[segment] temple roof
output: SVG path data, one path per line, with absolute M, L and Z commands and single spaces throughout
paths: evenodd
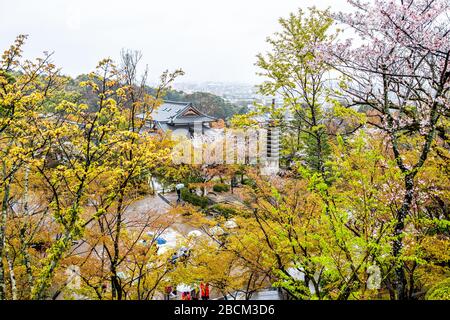
M 158 122 L 162 123 L 179 124 L 184 124 L 198 122 L 212 122 L 218 120 L 215 118 L 207 115 L 201 112 L 196 108 L 189 102 L 184 102 L 164 101 L 164 103 L 151 113 L 152 120 Z M 144 119 L 144 114 L 136 116 Z

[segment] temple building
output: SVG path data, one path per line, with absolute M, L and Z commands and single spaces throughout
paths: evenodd
M 203 134 L 211 129 L 211 123 L 217 121 L 218 119 L 205 114 L 201 112 L 196 108 L 195 108 L 191 102 L 184 102 L 164 101 L 164 103 L 151 113 L 151 118 L 148 122 L 147 127 L 154 130 L 162 130 L 163 132 L 172 131 L 177 134 L 184 135 L 189 138 L 192 138 L 194 133 L 194 125 L 201 126 Z M 139 118 L 143 119 L 145 115 L 138 115 Z
M 193 144 L 198 146 L 205 145 L 211 146 L 215 145 L 222 151 L 217 153 L 218 158 L 210 163 L 222 164 L 231 159 L 237 163 L 257 164 L 249 159 L 258 158 L 258 163 L 263 174 L 268 175 L 276 174 L 279 170 L 279 128 L 272 126 L 272 121 L 268 118 L 258 119 L 260 126 L 259 130 L 248 131 L 243 135 L 237 131 L 230 130 L 226 131 L 220 128 L 213 128 L 212 123 L 217 121 L 218 119 L 200 112 L 191 102 L 184 102 L 164 101 L 164 103 L 151 113 L 149 118 L 145 126 L 145 131 L 155 132 L 160 131 L 167 132 L 171 131 L 174 135 L 187 137 L 192 140 Z M 252 134 L 254 141 L 258 143 L 256 149 L 250 147 L 250 134 Z M 183 161 L 191 161 L 190 153 L 186 153 L 186 157 Z M 146 115 L 140 114 L 137 118 L 144 119 Z M 204 155 L 198 159 L 204 161 L 206 156 Z M 187 145 L 180 145 L 184 148 L 187 148 L 192 151 Z M 229 152 L 231 151 L 231 156 L 221 152 Z M 232 147 L 227 151 L 223 149 Z

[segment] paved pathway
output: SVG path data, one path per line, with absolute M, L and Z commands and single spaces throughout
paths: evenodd
M 164 213 L 170 210 L 171 206 L 165 202 L 157 195 L 150 195 L 145 197 L 130 204 L 127 209 L 127 213 L 132 214 L 144 214 L 148 212 Z
M 131 219 L 139 219 L 139 216 L 146 215 L 159 215 L 168 213 L 173 207 L 163 200 L 160 196 L 156 195 L 150 195 L 136 201 L 129 205 L 126 211 L 126 215 Z M 191 231 L 196 229 L 188 224 L 188 219 L 180 215 L 176 215 L 174 223 L 171 227 L 182 235 L 186 235 Z M 175 195 L 175 203 L 176 201 L 176 193 Z

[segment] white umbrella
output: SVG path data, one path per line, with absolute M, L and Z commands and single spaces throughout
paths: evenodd
M 217 235 L 219 236 L 224 234 L 225 233 L 223 229 L 221 227 L 217 226 L 210 228 L 209 230 L 212 235 Z
M 160 236 L 164 238 L 165 241 L 166 239 L 166 243 L 159 245 L 158 246 L 158 254 L 162 254 L 168 250 L 174 249 L 177 247 L 178 239 L 182 237 L 182 235 L 173 229 L 169 228 L 163 232 Z
M 178 190 L 182 189 L 186 186 L 182 183 L 178 184 L 176 186 L 177 191 Z
M 190 292 L 194 289 L 190 286 L 186 284 L 182 283 L 178 285 L 176 289 L 177 289 L 177 292 Z
M 224 223 L 224 227 L 229 229 L 233 229 L 238 227 L 238 224 L 232 219 L 229 220 Z
M 202 232 L 198 230 L 194 230 L 190 231 L 187 235 L 189 237 L 200 237 L 202 234 Z

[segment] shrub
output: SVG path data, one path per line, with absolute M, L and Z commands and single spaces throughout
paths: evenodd
M 447 279 L 439 283 L 431 288 L 427 293 L 425 297 L 426 300 L 450 300 L 450 278 L 447 278 Z
M 222 183 L 218 183 L 213 186 L 213 191 L 218 192 L 228 192 L 230 190 L 230 186 L 226 184 Z
M 223 216 L 224 218 L 228 219 L 233 216 L 237 213 L 235 209 L 229 206 L 224 205 L 220 204 L 215 204 L 209 208 L 209 211 L 213 211 Z
M 209 199 L 205 197 L 199 196 L 195 193 L 191 193 L 187 188 L 183 188 L 181 191 L 181 198 L 185 201 L 194 205 L 202 208 L 206 208 L 207 207 L 209 203 Z
M 244 179 L 242 182 L 242 184 L 252 187 L 255 187 L 256 186 L 256 182 L 252 179 Z

